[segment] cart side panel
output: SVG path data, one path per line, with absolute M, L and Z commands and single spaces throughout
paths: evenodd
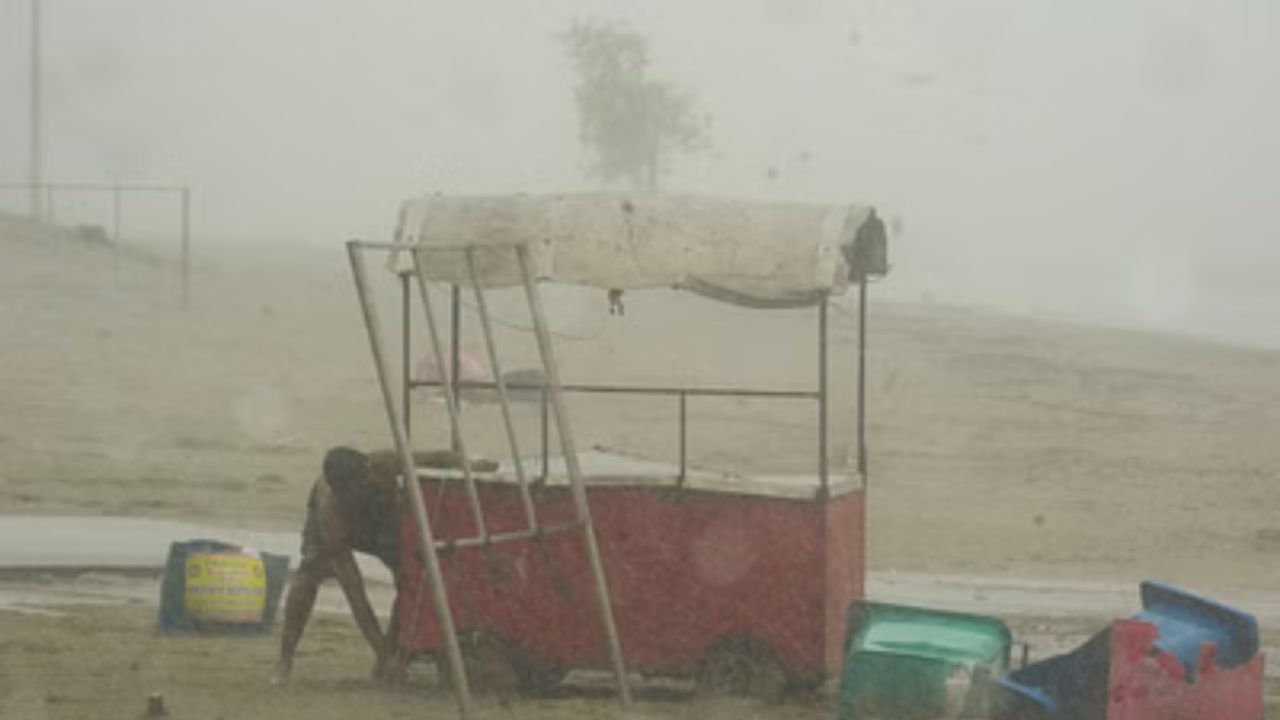
M 832 628 L 828 607 L 846 607 L 852 597 L 861 596 L 861 570 L 847 560 L 859 556 L 859 548 L 843 548 L 829 555 L 822 551 L 824 523 L 833 529 L 832 541 L 847 542 L 860 538 L 860 529 L 843 527 L 858 517 L 860 496 L 841 496 L 832 512 L 837 522 L 823 522 L 828 505 L 805 501 L 629 485 L 589 486 L 589 496 L 625 656 L 631 668 L 658 673 L 688 671 L 711 642 L 725 635 L 751 635 L 767 641 L 793 677 L 825 675 L 832 669 L 824 648 L 830 636 L 837 645 L 844 625 L 841 613 Z M 579 532 L 565 532 L 533 540 L 443 552 L 442 563 L 460 629 L 484 627 L 541 659 L 578 667 L 606 664 L 606 646 L 590 593 L 590 576 Z M 405 552 L 402 641 L 413 651 L 434 651 L 440 640 L 415 553 Z M 456 485 L 441 496 L 439 483 L 427 479 L 422 486 L 441 538 L 468 527 L 464 493 Z M 495 532 L 518 530 L 523 517 L 514 487 L 494 484 L 480 487 L 488 522 Z M 540 522 L 549 525 L 572 519 L 572 505 L 567 489 L 546 487 L 536 497 Z M 413 547 L 413 526 L 406 522 L 404 545 Z M 823 597 L 823 583 L 831 583 L 839 597 Z
M 593 490 L 593 509 L 610 579 L 616 589 L 615 600 L 627 659 L 638 667 L 668 670 L 689 669 L 716 638 L 738 635 L 753 636 L 768 642 L 786 669 L 795 675 L 822 670 L 822 595 L 821 506 L 810 502 L 689 490 L 647 488 L 629 491 L 600 488 Z
M 593 612 L 589 569 L 578 532 L 551 534 L 538 541 L 507 542 L 487 547 L 440 548 L 441 565 L 459 632 L 482 628 L 493 630 L 511 642 L 538 636 L 537 627 L 556 627 Z M 410 522 L 402 522 L 402 591 L 397 599 L 403 620 L 400 631 L 402 644 L 411 652 L 432 652 L 440 647 L 441 640 L 417 548 L 416 527 Z M 468 537 L 474 532 L 463 486 L 457 481 L 422 480 L 421 487 L 438 539 Z M 488 527 L 493 534 L 523 530 L 523 512 L 515 488 L 482 484 L 478 488 Z M 545 525 L 569 523 L 574 515 L 571 496 L 565 488 L 548 488 L 535 494 L 540 521 Z M 576 655 L 598 635 L 602 654 L 604 638 L 596 626 L 556 638 L 554 657 Z M 523 630 L 528 624 L 535 627 L 530 633 Z
M 860 490 L 836 495 L 826 503 L 825 546 L 825 570 L 826 574 L 825 599 L 824 654 L 825 669 L 828 676 L 838 674 L 843 665 L 845 627 L 849 608 L 854 602 L 865 597 L 865 493 Z

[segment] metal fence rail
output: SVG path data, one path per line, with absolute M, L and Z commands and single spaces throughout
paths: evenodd
M 32 208 L 37 208 L 32 220 L 53 224 L 58 221 L 57 202 L 58 195 L 91 193 L 109 197 L 111 204 L 110 237 L 118 243 L 125 239 L 122 222 L 122 218 L 128 197 L 142 195 L 155 195 L 175 197 L 178 203 L 179 215 L 179 226 L 176 233 L 179 244 L 181 295 L 183 307 L 188 307 L 190 300 L 191 229 L 191 192 L 189 186 L 164 184 L 50 183 L 36 185 L 25 183 L 0 183 L 0 191 L 27 193 L 29 198 L 41 200 L 30 203 Z

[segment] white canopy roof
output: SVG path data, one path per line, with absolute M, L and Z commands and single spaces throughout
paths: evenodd
M 849 284 L 853 240 L 863 224 L 880 222 L 868 206 L 759 203 L 702 197 L 600 193 L 571 195 L 483 197 L 430 197 L 408 201 L 401 207 L 396 242 L 417 244 L 436 250 L 422 256 L 428 279 L 463 285 L 472 283 L 461 247 L 474 248 L 478 283 L 488 288 L 520 284 L 520 271 L 512 245 L 527 244 L 537 278 L 618 290 L 654 287 L 686 288 L 725 301 L 758 306 L 808 305 L 825 294 L 840 294 Z M 409 257 L 394 259 L 393 270 L 409 268 Z

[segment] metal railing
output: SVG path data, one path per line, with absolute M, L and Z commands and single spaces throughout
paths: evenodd
M 829 446 L 828 300 L 824 298 L 818 304 L 818 387 L 812 390 L 729 387 L 680 387 L 610 384 L 559 383 L 561 393 L 592 394 L 615 394 L 645 396 L 670 396 L 678 398 L 678 463 L 677 486 L 684 487 L 688 477 L 688 397 L 724 397 L 781 400 L 816 400 L 818 415 L 818 452 L 817 467 L 819 500 L 830 495 Z M 459 378 L 461 326 L 457 286 L 451 294 L 450 372 L 445 376 L 449 382 L 411 378 L 411 337 L 409 332 L 411 305 L 408 299 L 410 273 L 402 274 L 402 329 L 403 408 L 407 418 L 411 406 L 410 395 L 414 388 L 444 387 L 457 399 L 463 390 L 502 390 L 496 382 L 464 381 Z M 545 386 L 538 384 L 503 382 L 506 391 L 540 391 L 542 407 L 541 420 L 542 480 L 546 480 L 549 473 L 548 400 Z M 865 478 L 865 446 L 862 424 L 862 389 L 860 385 L 858 400 L 859 425 L 858 434 L 860 476 Z M 364 247 L 412 252 L 414 246 L 394 243 L 363 243 Z M 863 382 L 861 361 L 859 367 L 859 383 Z M 438 359 L 437 367 L 445 367 Z
M 564 393 L 677 397 L 678 453 L 677 486 L 683 486 L 688 477 L 688 397 L 771 399 L 776 400 L 812 400 L 822 403 L 824 394 L 822 390 L 771 389 L 729 387 L 680 387 L 637 385 L 568 383 L 560 386 Z M 542 481 L 548 477 L 549 440 L 547 430 L 545 385 L 507 382 L 504 387 L 509 391 L 536 392 L 540 394 L 543 411 L 541 424 L 542 464 Z M 446 385 L 456 388 L 455 392 L 470 390 L 495 390 L 499 386 L 495 382 L 462 380 L 456 383 L 446 383 L 439 381 L 409 379 L 406 384 L 410 388 L 439 388 Z M 829 481 L 825 467 L 820 462 L 819 477 L 821 488 L 827 490 Z M 820 414 L 819 433 L 825 437 L 827 430 L 824 418 Z

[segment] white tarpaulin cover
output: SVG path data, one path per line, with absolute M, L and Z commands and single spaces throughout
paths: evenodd
M 537 278 L 609 289 L 672 287 L 690 290 L 735 303 L 766 306 L 812 303 L 824 294 L 840 294 L 849 284 L 852 241 L 865 222 L 879 223 L 871 207 L 760 203 L 701 197 L 603 194 L 485 197 L 430 197 L 407 201 L 402 207 L 395 241 L 440 249 L 421 255 L 428 279 L 469 286 L 470 280 L 464 254 L 443 249 L 472 247 L 480 286 L 500 287 L 520 284 L 520 272 L 513 246 L 525 243 Z M 395 270 L 411 267 L 406 253 L 393 261 Z

